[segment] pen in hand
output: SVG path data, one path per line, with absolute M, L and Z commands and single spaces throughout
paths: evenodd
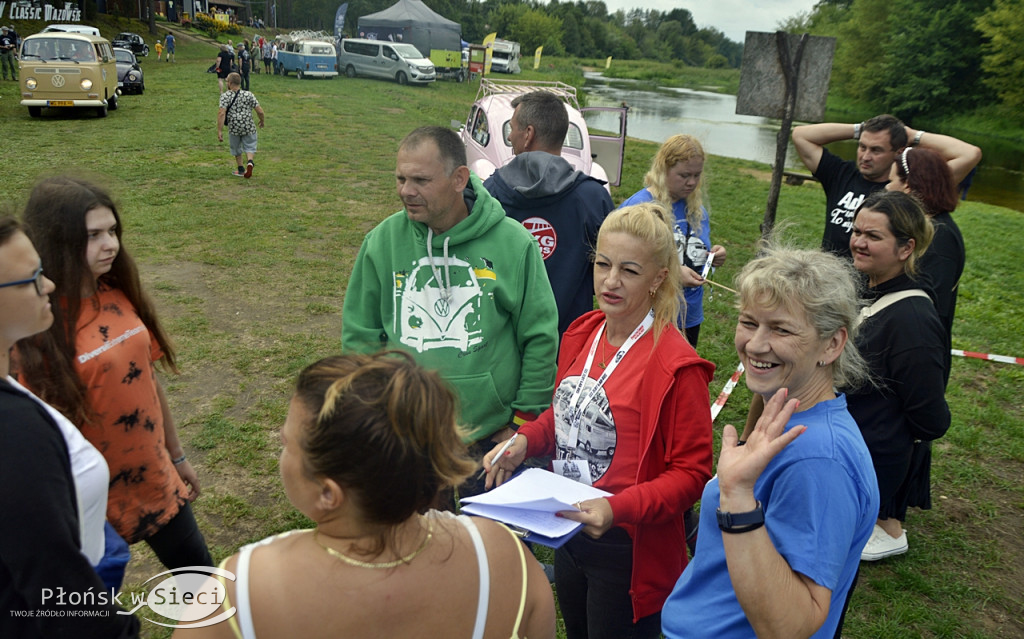
M 509 450 L 516 440 L 518 436 L 518 433 L 514 433 L 512 437 L 506 442 L 498 452 L 492 459 L 492 466 Z M 486 473 L 486 469 L 482 469 L 478 476 L 478 477 L 482 477 Z

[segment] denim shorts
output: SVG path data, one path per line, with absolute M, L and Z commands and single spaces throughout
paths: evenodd
M 238 156 L 244 153 L 255 153 L 257 150 L 258 133 L 252 133 L 240 136 L 233 134 L 229 134 L 229 139 L 230 151 L 232 156 Z

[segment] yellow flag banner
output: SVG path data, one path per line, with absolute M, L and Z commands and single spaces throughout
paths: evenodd
M 533 69 L 536 71 L 539 67 L 542 55 L 543 45 L 537 48 L 534 55 L 534 62 Z
M 609 69 L 612 60 L 612 56 L 608 56 L 606 62 L 606 69 Z
M 482 44 L 486 47 L 485 58 L 484 75 L 489 75 L 491 71 L 492 57 L 493 45 L 496 38 L 496 31 L 488 35 L 483 39 Z

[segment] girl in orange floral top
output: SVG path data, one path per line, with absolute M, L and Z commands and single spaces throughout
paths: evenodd
M 153 363 L 160 361 L 167 370 L 176 372 L 174 351 L 158 320 L 153 303 L 143 291 L 135 263 L 121 244 L 122 228 L 117 209 L 108 193 L 94 184 L 75 178 L 56 177 L 43 180 L 33 189 L 23 217 L 28 234 L 38 248 L 45 270 L 56 282 L 53 326 L 48 331 L 18 344 L 19 379 L 43 399 L 67 415 L 103 455 L 111 469 L 107 517 L 119 534 L 132 544 L 144 539 L 167 568 L 211 564 L 211 557 L 188 504 L 200 494 L 199 478 L 186 458 Z

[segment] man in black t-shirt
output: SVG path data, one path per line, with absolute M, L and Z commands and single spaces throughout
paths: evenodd
M 794 127 L 792 135 L 794 145 L 803 163 L 822 184 L 826 194 L 826 216 L 822 244 L 822 248 L 842 257 L 850 258 L 849 242 L 854 212 L 871 192 L 882 189 L 889 181 L 893 163 L 907 145 L 928 148 L 938 153 L 948 162 L 956 184 L 964 179 L 981 158 L 981 149 L 953 137 L 912 129 L 893 116 L 882 114 L 858 124 L 824 123 Z M 827 144 L 850 138 L 858 140 L 857 161 L 844 161 L 823 147 Z
M 891 166 L 897 155 L 907 145 L 907 134 L 902 122 L 890 115 L 881 115 L 859 124 L 825 123 L 795 127 L 792 136 L 795 147 L 803 163 L 822 184 L 826 194 L 826 216 L 822 248 L 843 257 L 850 257 L 849 242 L 854 212 L 867 195 L 883 188 L 888 183 Z M 849 138 L 858 139 L 857 161 L 844 161 L 824 148 L 825 144 Z

